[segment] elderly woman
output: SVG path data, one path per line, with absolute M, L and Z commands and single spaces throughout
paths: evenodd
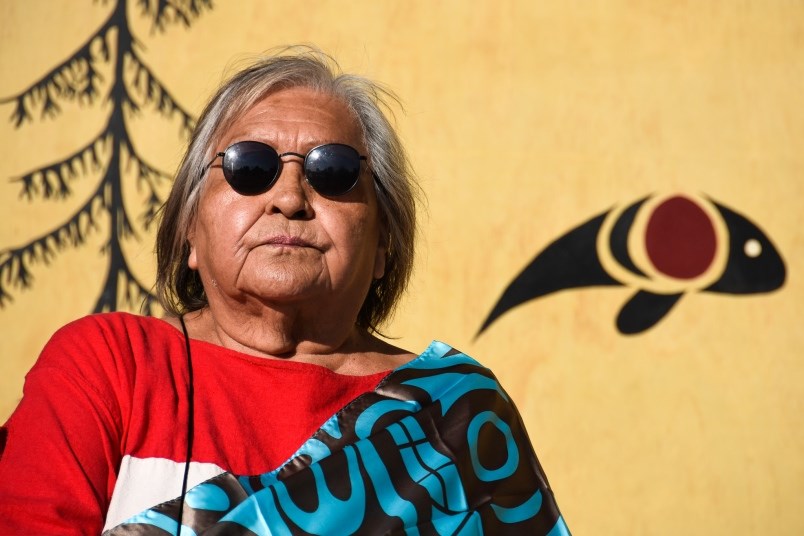
M 449 346 L 435 342 L 417 356 L 375 337 L 378 326 L 390 316 L 409 278 L 413 259 L 416 190 L 402 145 L 381 109 L 386 92 L 367 79 L 338 73 L 334 61 L 318 51 L 294 49 L 259 62 L 228 80 L 203 111 L 163 212 L 157 241 L 159 300 L 171 316 L 161 319 L 115 313 L 86 317 L 63 328 L 52 338 L 26 379 L 25 396 L 7 424 L 7 439 L 0 463 L 0 533 L 121 534 L 563 534 L 567 531 L 515 408 L 490 371 Z

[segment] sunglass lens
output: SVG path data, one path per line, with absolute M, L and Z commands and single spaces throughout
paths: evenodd
M 224 175 L 227 181 L 235 191 L 243 195 L 254 195 L 266 191 L 273 183 L 277 176 L 280 161 L 277 152 L 271 147 L 260 142 L 246 141 L 234 144 L 227 149 L 224 157 L 223 166 Z
M 344 194 L 351 190 L 357 183 L 360 172 L 360 155 L 355 149 L 347 145 L 337 144 L 328 144 L 313 149 L 307 156 L 305 162 L 305 176 L 310 185 L 319 193 L 325 196 L 335 196 Z

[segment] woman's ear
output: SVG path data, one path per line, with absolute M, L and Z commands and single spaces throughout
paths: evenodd
M 386 225 L 382 225 L 380 231 L 377 249 L 375 254 L 375 258 L 373 276 L 376 281 L 384 277 L 386 268 L 386 262 L 390 249 L 390 235 L 386 229 Z
M 195 232 L 195 222 L 193 221 L 190 226 L 187 236 L 187 241 L 189 248 L 189 253 L 187 262 L 188 266 L 191 270 L 198 270 L 198 261 L 196 251 L 194 244 Z

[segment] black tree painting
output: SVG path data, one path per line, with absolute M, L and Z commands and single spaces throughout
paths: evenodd
M 149 229 L 162 202 L 157 185 L 170 177 L 149 163 L 138 151 L 129 132 L 127 120 L 145 110 L 151 110 L 168 118 L 177 118 L 185 135 L 192 129 L 194 120 L 190 113 L 180 105 L 142 58 L 143 44 L 130 32 L 128 0 L 116 0 L 106 21 L 71 55 L 21 92 L 1 101 L 13 106 L 11 120 L 18 129 L 29 121 L 57 117 L 61 111 L 60 104 L 70 101 L 89 106 L 95 105 L 108 107 L 110 111 L 98 134 L 58 161 L 46 164 L 12 179 L 20 183 L 20 196 L 30 202 L 61 200 L 72 195 L 71 181 L 93 173 L 100 176 L 97 185 L 74 213 L 55 227 L 20 246 L 0 251 L 0 306 L 10 301 L 9 288 L 28 288 L 32 285 L 31 265 L 46 264 L 64 248 L 81 246 L 92 232 L 107 232 L 102 251 L 107 260 L 102 286 L 94 307 L 94 312 L 139 308 L 148 315 L 155 300 L 148 286 L 134 275 L 122 247 L 122 241 L 139 238 L 139 231 Z M 182 24 L 187 28 L 204 10 L 212 8 L 212 0 L 136 0 L 134 9 L 149 20 L 153 31 L 164 32 L 170 25 Z M 145 190 L 147 199 L 139 214 L 130 214 L 123 201 L 123 181 L 126 175 L 137 181 L 137 187 Z

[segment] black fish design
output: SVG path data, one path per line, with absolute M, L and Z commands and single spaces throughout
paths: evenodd
M 667 314 L 685 293 L 699 291 L 733 294 L 747 294 L 773 291 L 784 284 L 786 273 L 784 261 L 766 234 L 746 217 L 706 197 L 684 194 L 648 196 L 621 209 L 611 209 L 578 226 L 550 244 L 509 284 L 478 331 L 478 336 L 503 314 L 515 306 L 560 290 L 596 286 L 628 286 L 638 289 L 620 310 L 615 323 L 622 334 L 640 333 L 652 327 Z

